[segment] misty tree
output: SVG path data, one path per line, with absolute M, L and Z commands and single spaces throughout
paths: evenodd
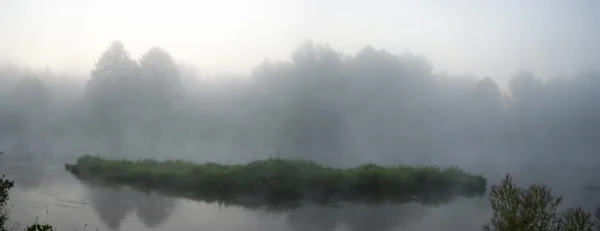
M 520 70 L 510 78 L 509 83 L 509 90 L 513 100 L 512 105 L 518 110 L 525 110 L 530 111 L 534 109 L 538 105 L 541 95 L 543 87 L 542 82 L 533 75 L 534 74 L 527 70 Z
M 136 198 L 136 215 L 139 219 L 147 228 L 154 229 L 160 227 L 171 215 L 176 207 L 176 202 L 174 198 L 167 197 L 160 195 L 155 192 L 147 192 L 140 195 Z
M 398 155 L 424 158 L 435 149 L 431 138 L 436 134 L 437 128 L 432 122 L 442 121 L 430 114 L 438 106 L 442 108 L 451 108 L 455 105 L 443 105 L 434 103 L 446 96 L 439 98 L 434 93 L 440 86 L 431 72 L 432 66 L 429 61 L 420 56 L 411 54 L 396 55 L 384 50 L 377 50 L 371 46 L 365 47 L 354 56 L 346 56 L 333 50 L 328 46 L 305 43 L 293 53 L 291 62 L 265 62 L 254 71 L 253 78 L 256 82 L 257 100 L 266 104 L 258 119 L 270 121 L 259 123 L 268 125 L 272 128 L 264 133 L 269 134 L 281 149 L 307 156 L 318 157 L 322 161 L 327 158 L 338 159 L 339 155 L 357 155 L 373 152 L 369 147 L 377 147 L 375 151 L 390 159 L 396 159 Z
M 340 104 L 342 77 L 341 73 L 343 64 L 339 55 L 329 47 L 323 46 L 316 46 L 309 42 L 300 46 L 292 55 L 292 63 L 272 63 L 266 62 L 254 73 L 253 77 L 260 85 L 260 90 L 264 93 L 257 99 L 266 103 L 265 111 L 262 111 L 264 118 L 273 118 L 271 129 L 266 131 L 272 141 L 276 151 L 280 151 L 287 155 L 311 157 L 325 161 L 326 158 L 332 158 L 341 153 L 339 140 L 341 131 Z
M 453 75 L 433 72 L 433 65 L 424 57 L 410 53 L 398 54 L 369 45 L 352 54 L 340 53 L 326 44 L 302 43 L 285 61 L 266 61 L 256 67 L 250 78 L 207 77 L 175 63 L 169 53 L 158 47 L 151 48 L 138 59 L 130 56 L 122 43 L 117 41 L 111 44 L 99 58 L 84 88 L 79 82 L 53 81 L 48 74 L 6 66 L 0 70 L 0 134 L 7 135 L 28 130 L 11 121 L 28 118 L 19 116 L 20 110 L 34 117 L 44 115 L 52 121 L 60 121 L 67 129 L 52 125 L 52 138 L 58 133 L 82 151 L 107 152 L 99 148 L 107 143 L 97 142 L 87 146 L 67 136 L 91 140 L 101 134 L 118 152 L 120 144 L 137 153 L 170 147 L 171 151 L 181 151 L 184 144 L 189 153 L 202 149 L 216 156 L 224 152 L 237 157 L 241 151 L 273 156 L 278 150 L 282 156 L 304 157 L 341 164 L 340 157 L 352 164 L 364 161 L 430 164 L 463 161 L 484 160 L 488 157 L 512 155 L 538 159 L 543 156 L 563 156 L 562 162 L 592 156 L 600 146 L 596 140 L 600 133 L 599 75 L 594 72 L 583 72 L 572 78 L 553 79 L 544 81 L 528 71 L 519 71 L 510 79 L 507 92 L 503 92 L 493 79 L 469 74 Z M 35 90 L 36 83 L 26 76 L 36 76 L 47 90 Z M 53 110 L 44 113 L 41 107 L 24 105 L 51 105 Z M 28 128 L 47 129 L 29 122 Z M 73 93 L 62 94 L 67 85 Z M 49 99 L 51 104 L 42 102 Z
M 183 89 L 181 83 L 181 79 L 178 67 L 175 63 L 171 55 L 163 49 L 158 47 L 150 48 L 140 59 L 141 85 L 142 92 L 146 95 L 143 98 L 146 102 L 148 108 L 144 113 L 163 113 L 172 111 L 175 104 L 181 100 L 183 96 Z
M 597 140 L 600 135 L 600 104 L 598 100 L 600 85 L 600 73 L 587 71 L 578 73 L 574 78 L 560 78 L 548 80 L 544 86 L 543 90 L 544 94 L 540 104 L 540 115 L 537 119 L 543 121 L 543 129 L 538 129 L 540 134 L 545 139 L 540 139 L 539 146 L 549 146 L 551 154 L 558 153 L 561 158 L 557 160 L 563 163 L 582 158 L 587 158 L 596 155 L 596 151 L 599 147 Z M 577 153 L 577 158 L 574 154 Z
M 168 126 L 174 124 L 177 104 L 181 102 L 183 95 L 183 90 L 178 66 L 175 63 L 173 58 L 168 52 L 161 48 L 157 47 L 153 47 L 140 57 L 140 78 L 137 86 L 140 94 L 138 101 L 134 103 L 139 104 L 138 118 L 141 126 L 152 138 L 150 140 L 152 149 L 156 150 L 161 135 L 169 130 Z
M 502 110 L 502 104 L 501 93 L 496 83 L 493 79 L 489 77 L 485 77 L 477 82 L 474 92 L 476 101 L 475 103 L 485 107 L 489 107 L 492 113 Z
M 139 83 L 139 67 L 136 61 L 131 58 L 129 54 L 125 49 L 123 43 L 115 41 L 111 45 L 101 56 L 91 72 L 91 77 L 86 84 L 85 89 L 86 96 L 89 102 L 96 112 L 107 116 L 124 116 L 129 111 L 135 110 L 131 106 L 136 98 L 135 94 Z
M 576 89 L 572 89 L 573 93 L 569 94 L 572 102 L 569 109 L 573 114 L 569 115 L 574 122 L 573 124 L 580 133 L 576 135 L 577 141 L 592 149 L 600 148 L 597 141 L 598 137 L 600 137 L 600 103 L 598 100 L 600 97 L 600 73 L 592 71 L 583 71 L 578 73 L 574 79 L 576 82 Z
M 95 187 L 93 189 L 88 191 L 88 197 L 95 211 L 99 217 L 102 223 L 106 225 L 108 229 L 112 231 L 119 230 L 123 221 L 135 210 L 135 202 L 140 196 L 141 192 L 135 190 L 127 187 L 113 187 L 109 188 Z
M 35 76 L 23 76 L 13 85 L 9 92 L 10 93 L 6 98 L 9 102 L 10 111 L 14 113 L 14 117 L 24 121 L 21 123 L 14 121 L 18 124 L 23 126 L 30 122 L 36 122 L 33 117 L 43 114 L 47 103 L 47 99 L 48 95 L 43 82 Z
M 120 143 L 122 139 L 123 126 L 134 120 L 139 106 L 136 102 L 139 98 L 139 67 L 136 61 L 131 58 L 129 53 L 126 51 L 122 42 L 114 41 L 109 47 L 100 57 L 91 73 L 91 77 L 87 82 L 85 86 L 85 95 L 91 110 L 91 114 L 96 125 L 95 129 L 102 132 L 115 142 L 115 147 L 117 151 L 120 147 Z
M 353 127 L 351 131 L 352 137 L 351 142 L 357 144 L 349 150 L 354 149 L 358 151 L 356 155 L 376 151 L 385 159 L 395 159 L 399 155 L 406 157 L 405 161 L 415 161 L 422 158 L 431 153 L 430 137 L 430 131 L 427 127 L 427 112 L 431 108 L 432 92 L 435 82 L 431 73 L 432 67 L 429 61 L 420 56 L 411 54 L 396 55 L 382 49 L 378 50 L 371 46 L 367 46 L 359 51 L 355 56 L 348 59 L 345 64 L 348 82 L 344 86 L 345 91 L 344 112 L 348 124 Z
M 468 140 L 478 140 L 479 148 L 483 150 L 494 150 L 500 147 L 503 137 L 496 135 L 497 134 L 501 134 L 505 126 L 504 126 L 503 122 L 505 118 L 505 107 L 502 101 L 502 95 L 495 81 L 488 77 L 486 77 L 476 82 L 472 95 L 468 101 L 469 107 L 466 109 L 470 111 L 466 117 L 470 121 L 466 129 L 469 134 Z
M 49 124 L 47 115 L 50 109 L 51 97 L 44 82 L 36 76 L 29 75 L 25 75 L 18 80 L 13 86 L 8 97 L 9 105 L 6 119 L 10 121 L 8 129 L 10 133 L 16 137 L 19 143 L 20 151 L 24 153 L 28 151 L 30 143 L 37 143 L 36 145 L 42 144 Z
M 535 77 L 532 72 L 525 70 L 520 70 L 513 75 L 509 80 L 508 88 L 512 99 L 508 103 L 509 111 L 507 121 L 507 143 L 509 147 L 519 147 L 512 153 L 523 155 L 527 153 L 535 153 L 539 143 L 540 133 L 545 128 L 543 121 L 538 118 L 545 116 L 541 112 L 543 102 L 544 88 L 542 81 Z

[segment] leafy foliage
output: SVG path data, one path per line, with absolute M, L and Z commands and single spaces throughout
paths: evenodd
M 177 101 L 181 100 L 183 90 L 181 85 L 178 67 L 175 63 L 173 57 L 166 51 L 158 47 L 153 47 L 140 58 L 140 70 L 141 80 L 139 84 L 142 88 L 145 101 L 152 104 L 154 106 L 153 110 L 171 110 L 171 108 Z
M 0 231 L 8 231 L 9 229 L 6 228 L 6 222 L 8 219 L 8 210 L 6 207 L 9 197 L 9 193 L 10 189 L 14 187 L 14 182 L 10 180 L 6 179 L 3 174 L 0 178 Z M 53 229 L 51 225 L 46 224 L 42 225 L 36 222 L 35 223 L 27 227 L 25 231 L 52 231 Z M 0 154 L 1 155 L 5 152 L 1 151 Z M 11 230 L 16 230 L 16 228 L 12 228 Z
M 181 190 L 203 195 L 235 196 L 243 194 L 273 199 L 332 198 L 349 198 L 369 195 L 373 196 L 384 195 L 412 196 L 416 194 L 438 193 L 459 194 L 474 194 L 483 193 L 486 189 L 486 180 L 482 177 L 466 173 L 455 167 L 444 169 L 430 166 L 412 167 L 404 166 L 384 167 L 373 164 L 365 164 L 354 168 L 340 169 L 326 167 L 307 160 L 291 160 L 274 158 L 256 161 L 240 165 L 225 165 L 214 163 L 197 164 L 183 161 L 168 161 L 160 162 L 148 159 L 135 161 L 125 160 L 109 160 L 96 156 L 86 155 L 79 158 L 75 165 L 66 165 L 66 169 L 79 176 L 86 177 L 97 177 L 104 180 L 115 182 L 133 184 L 145 187 Z
M 6 224 L 5 224 L 8 219 L 8 210 L 6 207 L 9 197 L 9 190 L 14 186 L 14 182 L 7 179 L 3 175 L 0 179 L 0 231 L 16 230 L 15 228 L 11 229 L 6 228 Z M 53 229 L 51 225 L 45 224 L 38 224 L 37 222 L 27 227 L 25 231 L 52 231 Z
M 26 228 L 26 231 L 53 231 L 53 227 L 47 224 L 38 224 L 36 223 Z
M 9 180 L 5 179 L 4 174 L 0 179 L 0 231 L 4 231 L 5 229 L 5 222 L 7 221 L 8 217 L 8 211 L 6 207 L 7 202 L 9 198 L 9 190 L 14 186 L 14 182 L 13 182 Z
M 92 108 L 96 110 L 98 113 L 102 112 L 104 117 L 117 117 L 121 120 L 131 112 L 127 110 L 134 103 L 135 97 L 130 92 L 135 91 L 136 82 L 138 81 L 139 68 L 137 62 L 131 58 L 129 53 L 125 49 L 123 43 L 115 41 L 111 45 L 101 56 L 91 73 L 91 77 L 85 85 L 85 91 L 86 97 Z M 126 114 L 114 114 L 118 112 Z
M 493 185 L 490 192 L 490 201 L 493 211 L 493 216 L 488 223 L 483 226 L 483 229 L 488 231 L 585 231 L 600 230 L 600 207 L 596 212 L 595 216 L 596 220 L 593 222 L 591 214 L 585 211 L 581 208 L 570 208 L 563 212 L 557 212 L 558 207 L 562 201 L 562 197 L 553 195 L 552 190 L 546 186 L 535 184 L 530 186 L 526 189 L 517 187 L 513 182 L 511 177 L 507 173 L 499 185 Z

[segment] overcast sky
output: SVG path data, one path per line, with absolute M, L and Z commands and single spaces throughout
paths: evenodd
M 37 68 L 51 67 L 53 70 L 87 74 L 99 56 L 112 40 L 122 40 L 135 58 L 152 46 L 158 45 L 170 51 L 177 60 L 196 65 L 204 74 L 246 74 L 266 57 L 273 60 L 287 59 L 295 47 L 305 40 L 329 44 L 336 50 L 351 54 L 368 44 L 395 52 L 411 51 L 427 56 L 437 69 L 453 73 L 471 72 L 480 76 L 489 76 L 503 82 L 518 69 L 527 68 L 544 77 L 572 75 L 576 71 L 600 66 L 600 0 L 509 0 L 501 1 L 419 0 L 413 1 L 391 0 L 209 0 L 171 0 L 167 1 L 135 0 L 0 0 L 0 61 Z

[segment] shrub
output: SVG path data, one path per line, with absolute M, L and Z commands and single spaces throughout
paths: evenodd
M 552 190 L 546 186 L 537 184 L 531 185 L 526 189 L 517 187 L 513 182 L 511 177 L 507 173 L 499 185 L 492 185 L 489 200 L 493 210 L 493 215 L 489 222 L 482 227 L 487 231 L 585 231 L 600 230 L 600 207 L 595 214 L 595 220 L 592 219 L 592 215 L 579 207 L 575 208 L 570 208 L 563 212 L 557 212 L 557 208 L 562 201 L 562 197 L 553 195 Z
M 5 224 L 8 219 L 8 210 L 6 207 L 9 197 L 9 190 L 14 186 L 14 182 L 7 179 L 6 180 L 4 174 L 0 179 L 0 231 L 9 231 Z M 29 226 L 24 230 L 29 231 L 52 231 L 53 229 L 51 225 L 45 224 L 38 224 L 37 222 L 33 222 L 35 223 Z M 10 230 L 15 230 L 18 228 L 13 228 Z
M 5 223 L 8 219 L 8 210 L 6 207 L 7 202 L 9 198 L 9 190 L 15 185 L 12 181 L 5 179 L 4 174 L 0 179 L 0 231 L 2 231 L 6 230 L 5 227 Z

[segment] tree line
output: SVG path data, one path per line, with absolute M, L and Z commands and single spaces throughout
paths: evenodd
M 100 57 L 88 76 L 79 78 L 81 82 L 59 80 L 61 75 L 49 71 L 33 72 L 9 66 L 0 69 L 0 81 L 4 82 L 0 97 L 0 140 L 36 140 L 35 144 L 21 144 L 30 147 L 42 143 L 78 142 L 70 145 L 91 152 L 131 155 L 135 153 L 221 157 L 226 156 L 260 156 L 277 155 L 308 158 L 328 164 L 352 164 L 364 161 L 382 162 L 425 163 L 429 164 L 483 160 L 494 161 L 511 159 L 536 160 L 543 156 L 546 160 L 561 163 L 594 157 L 600 125 L 599 73 L 589 71 L 570 77 L 542 80 L 526 70 L 517 71 L 510 79 L 507 92 L 502 92 L 493 78 L 470 75 L 451 75 L 434 72 L 432 63 L 424 57 L 413 54 L 397 54 L 367 46 L 353 55 L 346 55 L 326 45 L 302 43 L 286 61 L 263 61 L 245 79 L 206 78 L 189 67 L 178 64 L 166 50 L 156 47 L 150 49 L 138 59 L 131 57 L 122 42 L 112 43 Z

